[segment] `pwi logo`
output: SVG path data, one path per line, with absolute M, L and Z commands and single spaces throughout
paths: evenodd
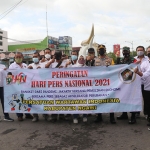
M 26 82 L 27 76 L 23 73 L 22 72 L 17 75 L 13 75 L 12 72 L 8 72 L 6 79 L 6 84 L 18 83 L 16 84 L 25 83 Z

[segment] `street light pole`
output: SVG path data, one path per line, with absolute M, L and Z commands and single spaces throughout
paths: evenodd
M 131 41 L 124 41 L 131 44 L 132 46 L 132 57 L 133 55 L 133 41 L 129 42 Z

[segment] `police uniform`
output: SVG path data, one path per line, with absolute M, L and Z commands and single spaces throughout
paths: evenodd
M 117 58 L 116 64 L 130 64 L 134 62 L 134 57 L 133 59 L 130 55 L 130 48 L 125 46 L 124 48 L 123 46 L 123 53 L 124 57 L 122 58 Z M 128 115 L 127 112 L 123 112 L 120 116 L 117 117 L 118 120 L 124 120 L 128 119 Z M 131 112 L 131 121 L 130 119 L 129 124 L 133 124 L 137 122 L 136 121 L 135 116 L 136 112 Z
M 98 49 L 100 56 L 99 55 L 96 59 L 95 57 L 95 61 L 94 66 L 107 66 L 114 65 L 114 63 L 113 59 L 109 57 L 105 54 L 106 50 L 106 47 L 104 45 L 100 45 L 99 44 Z M 117 123 L 116 122 L 114 117 L 114 113 L 110 113 L 110 122 L 113 124 Z M 101 122 L 102 120 L 102 115 L 103 114 L 99 113 L 95 121 L 95 123 Z

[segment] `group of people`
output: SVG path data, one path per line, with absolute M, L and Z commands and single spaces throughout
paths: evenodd
M 122 51 L 123 57 L 124 58 L 117 57 L 116 63 L 112 58 L 111 58 L 107 56 L 106 52 L 106 48 L 105 45 L 99 45 L 98 48 L 98 54 L 97 58 L 95 55 L 95 51 L 93 48 L 89 48 L 87 56 L 78 56 L 78 51 L 72 51 L 69 59 L 67 55 L 62 55 L 61 51 L 57 50 L 53 56 L 52 53 L 51 49 L 47 48 L 44 51 L 44 56 L 40 56 L 39 52 L 35 52 L 32 59 L 33 61 L 34 62 L 28 65 L 24 63 L 23 62 L 23 54 L 19 52 L 16 52 L 14 61 L 9 67 L 9 69 L 30 69 L 51 68 L 57 68 L 76 67 L 97 66 L 106 66 L 122 64 L 128 64 L 133 63 L 136 61 L 141 65 L 135 69 L 135 73 L 141 76 L 141 81 L 142 85 L 141 86 L 144 103 L 144 115 L 148 116 L 147 117 L 147 120 L 150 122 L 150 102 L 149 98 L 150 92 L 150 81 L 149 83 L 150 77 L 150 47 L 147 48 L 145 53 L 145 49 L 143 46 L 139 46 L 136 48 L 137 54 L 137 56 L 133 58 L 130 55 L 130 48 L 125 46 Z M 4 120 L 9 121 L 14 121 L 13 119 L 9 117 L 9 114 L 4 112 L 4 93 L 2 81 L 2 70 L 7 69 L 4 65 L 0 64 L 0 97 L 2 105 L 4 116 Z M 40 119 L 39 118 L 38 114 L 25 114 L 25 118 L 30 119 L 34 122 L 38 121 Z M 133 124 L 136 123 L 136 116 L 141 112 L 131 112 L 131 119 L 129 120 L 129 124 Z M 43 116 L 46 120 L 50 121 L 51 120 L 56 121 L 57 119 L 57 114 L 50 115 L 46 114 L 43 114 Z M 123 112 L 120 116 L 117 117 L 118 120 L 124 120 L 128 119 L 128 114 L 127 112 Z M 110 113 L 110 123 L 114 124 L 116 123 L 114 115 L 114 113 Z M 98 123 L 102 121 L 102 115 L 103 114 L 99 113 L 96 118 L 95 123 Z M 79 115 L 74 113 L 73 118 L 73 123 L 78 123 L 78 119 Z M 18 121 L 23 121 L 23 114 L 21 113 L 17 113 Z M 84 114 L 83 117 L 83 122 L 87 122 L 87 116 L 89 115 Z M 66 119 L 68 118 L 68 115 L 64 115 L 63 118 Z M 150 123 L 149 124 L 148 122 L 148 126 L 150 126 Z

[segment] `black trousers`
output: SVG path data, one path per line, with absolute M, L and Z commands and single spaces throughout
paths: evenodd
M 4 88 L 2 87 L 0 87 L 0 97 L 2 106 L 3 112 L 5 118 L 9 117 L 9 114 L 4 112 Z
M 149 118 L 150 116 L 150 91 L 148 91 L 144 90 L 144 98 L 143 96 L 144 102 L 144 111 L 148 116 Z
M 148 97 L 146 96 L 150 96 L 150 94 L 148 94 L 150 91 L 145 91 L 144 89 L 144 85 L 141 85 L 142 94 L 143 98 L 143 103 L 144 101 L 143 106 L 144 115 L 148 115 L 147 109 Z

